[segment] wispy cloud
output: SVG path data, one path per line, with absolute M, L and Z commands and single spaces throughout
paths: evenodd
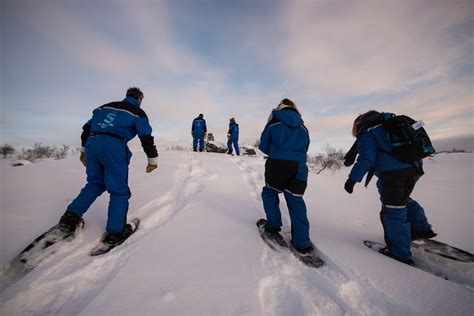
M 229 117 L 235 117 L 241 125 L 241 138 L 253 141 L 258 138 L 270 110 L 284 97 L 293 98 L 301 107 L 305 121 L 317 143 L 347 143 L 351 141 L 350 130 L 355 116 L 372 108 L 406 114 L 426 121 L 436 137 L 473 133 L 467 118 L 472 118 L 472 46 L 474 42 L 468 1 L 436 2 L 425 0 L 405 2 L 339 1 L 313 1 L 243 2 L 238 6 L 211 0 L 205 8 L 195 3 L 164 1 L 137 1 L 132 4 L 125 1 L 69 2 L 7 2 L 6 13 L 2 13 L 7 43 L 4 58 L 6 94 L 1 104 L 11 104 L 5 126 L 16 126 L 23 113 L 37 111 L 36 120 L 27 126 L 30 136 L 44 131 L 46 126 L 56 131 L 63 129 L 65 125 L 49 118 L 65 111 L 69 113 L 68 124 L 80 128 L 94 107 L 114 99 L 120 99 L 129 85 L 139 85 L 145 92 L 144 106 L 158 134 L 178 138 L 189 137 L 190 121 L 199 113 L 204 113 L 213 132 L 224 141 Z M 41 111 L 31 106 L 41 104 Z
M 276 47 L 277 53 L 280 57 L 282 70 L 298 85 L 302 86 L 316 97 L 333 100 L 343 97 L 359 96 L 405 90 L 417 85 L 444 78 L 468 55 L 472 42 L 472 32 L 465 33 L 466 43 L 453 45 L 452 38 L 454 32 L 462 32 L 470 17 L 469 2 L 436 3 L 421 1 L 396 3 L 392 2 L 315 2 L 297 1 L 289 2 L 281 17 L 280 32 L 286 35 L 281 41 L 282 45 Z

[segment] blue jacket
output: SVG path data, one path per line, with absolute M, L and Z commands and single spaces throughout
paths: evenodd
M 195 135 L 202 135 L 207 132 L 207 129 L 206 122 L 203 118 L 202 116 L 199 116 L 193 120 L 192 127 L 192 133 Z
M 234 122 L 235 123 L 230 123 L 229 126 L 228 134 L 229 134 L 231 139 L 238 139 L 239 133 L 239 126 L 238 124 Z
M 388 153 L 391 151 L 388 140 L 389 136 L 388 133 L 382 125 L 376 125 L 361 132 L 357 137 L 358 158 L 349 175 L 349 179 L 350 179 L 356 182 L 361 182 L 366 173 L 372 168 L 374 168 L 374 174 L 378 176 L 384 171 L 392 171 L 414 167 L 413 164 L 400 161 Z M 415 164 L 420 167 L 423 162 L 420 161 Z
M 296 109 L 288 107 L 280 110 L 272 110 L 272 118 L 266 125 L 261 135 L 259 149 L 273 159 L 288 160 L 302 162 L 306 162 L 307 158 L 307 153 L 310 142 L 309 133 L 299 113 Z
M 126 143 L 138 134 L 145 152 L 150 159 L 158 156 L 153 137 L 151 134 L 152 130 L 147 115 L 140 107 L 138 101 L 131 97 L 127 97 L 122 101 L 111 102 L 94 109 L 92 118 L 83 126 L 83 132 L 81 137 L 83 148 L 87 140 L 90 135 L 99 134 L 105 134 L 112 135 L 122 140 Z

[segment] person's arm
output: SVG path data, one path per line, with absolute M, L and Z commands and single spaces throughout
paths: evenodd
M 271 138 L 271 133 L 269 125 L 267 124 L 264 129 L 261 135 L 260 139 L 259 150 L 263 152 L 264 154 L 269 155 L 269 150 Z
M 368 132 L 366 132 L 361 134 L 357 141 L 357 148 L 358 154 L 357 160 L 352 169 L 349 175 L 349 179 L 355 182 L 361 182 L 366 173 L 375 165 L 377 154 L 377 144 L 375 138 Z
M 140 140 L 143 149 L 148 159 L 148 165 L 146 170 L 147 174 L 157 168 L 158 162 L 158 153 L 156 147 L 154 143 L 154 138 L 152 135 L 152 129 L 146 116 L 140 117 L 136 120 L 136 125 L 138 136 Z

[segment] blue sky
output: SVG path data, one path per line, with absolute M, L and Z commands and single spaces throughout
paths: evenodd
M 202 0 L 150 1 L 45 1 L 3 0 L 0 7 L 1 39 L 1 142 L 21 146 L 30 146 L 34 143 L 78 145 L 82 126 L 89 118 L 94 108 L 110 101 L 122 99 L 128 86 L 139 86 L 145 93 L 143 107 L 150 119 L 156 140 L 190 140 L 191 120 L 202 112 L 217 140 L 224 141 L 230 117 L 235 117 L 240 126 L 242 142 L 252 143 L 259 137 L 271 109 L 285 96 L 296 102 L 311 133 L 312 151 L 318 151 L 326 144 L 345 148 L 350 146 L 352 122 L 357 115 L 371 109 L 409 115 L 426 123 L 426 128 L 434 140 L 465 136 L 473 137 L 474 113 L 473 105 L 474 5 L 472 1 L 443 0 L 411 1 L 340 0 L 332 1 L 206 1 Z

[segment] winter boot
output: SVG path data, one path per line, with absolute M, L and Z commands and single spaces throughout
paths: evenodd
M 104 236 L 103 241 L 104 243 L 109 244 L 117 244 L 117 245 L 122 243 L 133 233 L 133 229 L 131 225 L 130 224 L 126 224 L 124 228 L 121 232 L 115 233 L 108 233 Z
M 411 238 L 412 240 L 425 239 L 429 239 L 434 237 L 438 235 L 431 230 L 426 230 L 428 231 L 412 231 L 411 234 Z
M 388 248 L 386 247 L 381 249 L 380 248 L 379 253 L 380 253 L 396 260 L 411 266 L 414 266 L 414 262 L 413 260 L 409 258 L 405 259 L 398 258 L 392 255 L 392 254 Z
M 66 212 L 60 219 L 58 226 L 60 231 L 64 233 L 73 234 L 78 226 L 83 223 L 83 219 L 77 215 L 71 212 Z
M 313 245 L 311 245 L 305 248 L 301 249 L 299 249 L 294 247 L 294 248 L 298 253 L 301 256 L 312 256 L 314 251 L 314 249 Z
M 269 228 L 264 227 L 264 233 L 267 238 L 273 241 L 279 245 L 285 247 L 287 246 L 287 244 L 282 235 L 280 234 L 279 229 Z

